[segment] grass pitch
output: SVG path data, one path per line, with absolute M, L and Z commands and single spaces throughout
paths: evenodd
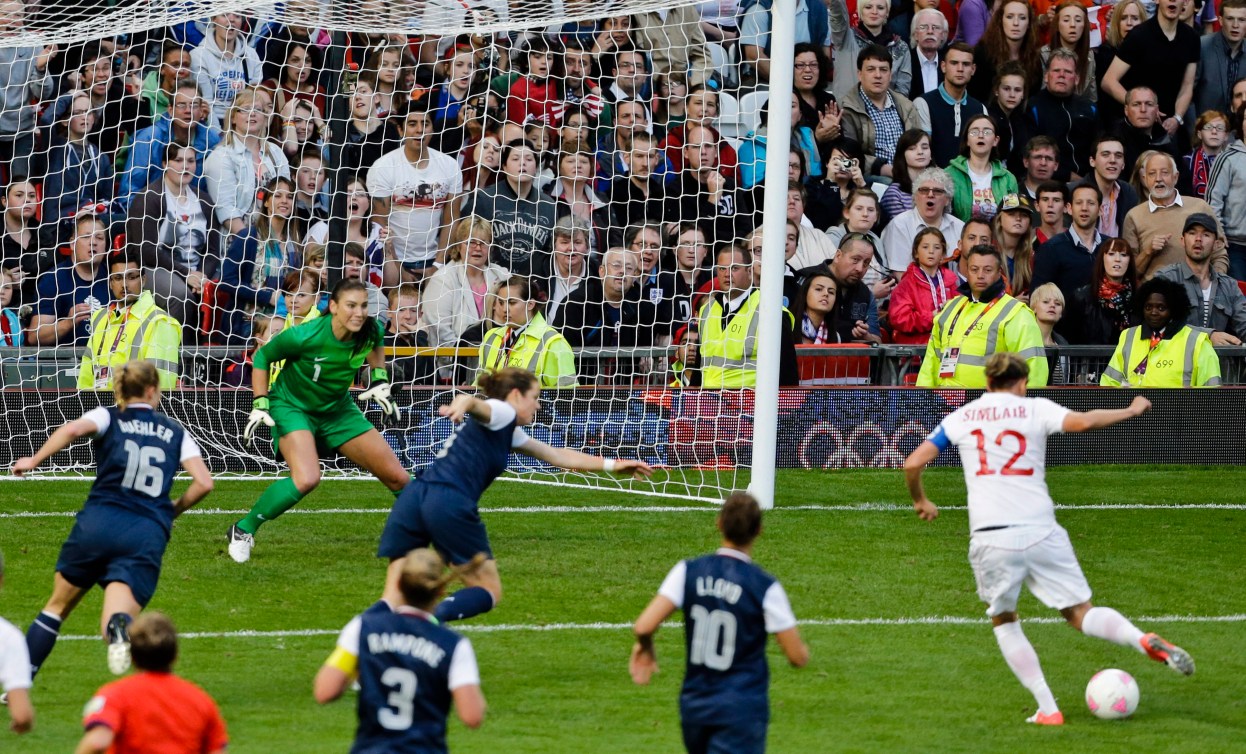
M 1246 469 L 1086 467 L 1052 469 L 1048 478 L 1060 509 L 1096 598 L 1192 651 L 1199 673 L 1187 680 L 1127 649 L 1077 635 L 1027 595 L 1020 610 L 1067 721 L 1064 729 L 1038 729 L 1022 724 L 1034 704 L 1004 665 L 976 597 L 967 561 L 967 514 L 945 508 L 937 523 L 924 524 L 911 513 L 898 471 L 779 472 L 778 510 L 769 513 L 755 555 L 788 589 L 813 659 L 805 670 L 790 669 L 773 650 L 771 752 L 988 751 L 1020 748 L 1056 752 L 1239 752 L 1246 733 L 1246 701 L 1241 692 L 1246 596 L 1241 580 L 1246 514 L 1241 505 Z M 481 503 L 506 588 L 504 601 L 493 613 L 460 626 L 477 647 L 489 711 L 484 728 L 471 732 L 452 722 L 449 746 L 457 752 L 680 752 L 677 698 L 683 667 L 682 628 L 670 624 L 657 639 L 661 672 L 650 687 L 633 687 L 626 673 L 630 624 L 675 561 L 714 549 L 713 510 L 699 504 L 580 489 L 496 483 Z M 385 569 L 372 555 L 391 498 L 376 482 L 327 482 L 290 515 L 261 529 L 252 562 L 238 566 L 224 553 L 224 532 L 237 513 L 197 513 L 178 520 L 153 608 L 167 611 L 186 635 L 177 671 L 208 689 L 223 709 L 234 753 L 341 752 L 349 749 L 354 727 L 354 697 L 320 708 L 311 699 L 311 678 L 332 647 L 336 631 L 378 596 Z M 8 567 L 0 613 L 24 630 L 47 596 L 58 550 L 73 521 L 67 516 L 13 517 L 16 513 L 63 514 L 80 508 L 86 482 L 0 483 L 0 541 Z M 102 643 L 82 638 L 97 631 L 100 603 L 98 590 L 68 619 L 63 639 L 35 682 L 36 731 L 26 737 L 0 735 L 5 753 L 72 751 L 84 702 L 108 680 Z M 1134 718 L 1118 723 L 1095 720 L 1080 701 L 1085 682 L 1104 667 L 1121 667 L 1139 679 L 1143 700 Z M 242 511 L 257 497 L 264 483 L 223 481 L 202 508 Z M 928 488 L 936 504 L 964 506 L 964 491 L 959 469 L 931 471 Z M 582 507 L 578 512 L 540 512 L 542 506 Z

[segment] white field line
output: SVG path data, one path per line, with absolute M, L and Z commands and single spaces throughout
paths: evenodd
M 615 505 L 593 506 L 481 506 L 481 512 L 490 514 L 575 513 L 700 513 L 717 510 L 719 506 L 635 506 Z M 1246 504 L 1202 503 L 1183 504 L 1056 504 L 1056 509 L 1069 511 L 1088 510 L 1246 510 Z M 911 505 L 888 503 L 858 503 L 839 505 L 804 505 L 780 506 L 768 513 L 771 515 L 785 511 L 863 512 L 883 512 L 912 511 Z M 374 515 L 387 514 L 390 510 L 383 508 L 294 508 L 282 515 Z M 73 517 L 78 511 L 16 511 L 12 512 L 0 512 L 0 519 L 45 518 Z M 248 509 L 194 508 L 184 515 L 240 516 L 248 513 Z M 964 511 L 968 507 L 963 505 L 939 505 L 941 511 Z
M 837 618 L 800 620 L 799 625 L 809 627 L 915 626 L 945 625 L 950 626 L 989 626 L 988 619 L 977 617 L 951 616 L 919 616 L 896 618 Z M 469 624 L 454 624 L 454 630 L 465 633 L 573 632 L 578 631 L 624 631 L 633 628 L 631 623 L 592 622 L 588 623 L 514 624 L 473 625 Z M 294 629 L 268 631 L 246 630 L 219 632 L 179 632 L 179 638 L 186 639 L 282 638 L 336 636 L 341 629 Z M 1183 615 L 1142 616 L 1135 619 L 1140 622 L 1169 624 L 1192 623 L 1246 623 L 1246 613 L 1208 616 Z M 1061 618 L 1045 616 L 1025 619 L 1024 623 L 1039 624 L 1055 624 L 1064 622 Z M 61 635 L 59 641 L 100 641 L 97 635 Z

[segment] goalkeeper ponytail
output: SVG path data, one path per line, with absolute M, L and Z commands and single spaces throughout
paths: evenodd
M 377 334 L 379 329 L 376 318 L 369 314 L 365 316 L 363 326 L 357 331 L 352 334 L 355 355 L 365 351 L 369 351 L 377 345 Z M 355 291 L 363 292 L 366 297 L 368 289 L 361 280 L 342 278 L 334 287 L 330 297 L 331 302 L 339 302 L 344 294 Z

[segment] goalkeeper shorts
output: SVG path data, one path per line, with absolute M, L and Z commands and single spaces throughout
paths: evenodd
M 280 437 L 291 432 L 302 430 L 311 432 L 319 449 L 323 451 L 335 450 L 347 442 L 375 428 L 351 398 L 347 396 L 331 412 L 308 412 L 283 400 L 272 398 L 270 412 L 275 424 L 271 431 L 275 451 Z

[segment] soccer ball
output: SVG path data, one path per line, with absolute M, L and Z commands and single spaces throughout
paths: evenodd
M 1134 678 L 1127 672 L 1117 669 L 1105 669 L 1094 675 L 1087 685 L 1085 696 L 1090 711 L 1099 718 L 1109 720 L 1125 718 L 1133 714 L 1139 703 L 1139 688 Z

